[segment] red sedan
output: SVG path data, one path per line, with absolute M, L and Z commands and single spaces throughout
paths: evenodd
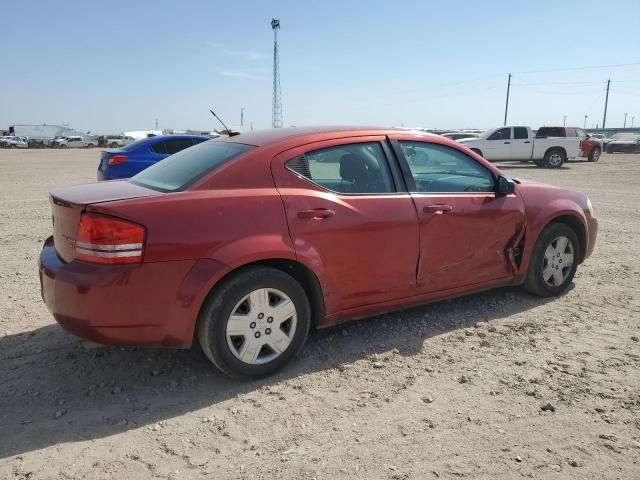
M 44 244 L 39 265 L 43 299 L 63 327 L 74 334 L 103 344 L 189 347 L 196 336 L 208 358 L 225 373 L 239 377 L 261 377 L 277 371 L 301 349 L 311 327 L 323 327 L 350 319 L 507 285 L 520 285 L 536 295 L 551 296 L 563 293 L 573 279 L 577 266 L 592 253 L 598 229 L 590 201 L 584 194 L 557 187 L 509 179 L 500 170 L 460 144 L 440 136 L 396 130 L 345 128 L 298 128 L 253 132 L 205 142 L 178 153 L 127 180 L 67 187 L 52 192 L 53 234 Z

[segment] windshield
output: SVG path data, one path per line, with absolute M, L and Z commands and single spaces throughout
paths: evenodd
M 167 192 L 181 191 L 217 167 L 254 147 L 247 145 L 216 140 L 211 140 L 199 144 L 176 153 L 157 163 L 131 178 L 129 182 L 145 187 L 160 191 Z

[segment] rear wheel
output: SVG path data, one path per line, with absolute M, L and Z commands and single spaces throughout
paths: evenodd
M 205 302 L 198 320 L 198 337 L 205 355 L 225 374 L 238 378 L 261 378 L 275 373 L 300 351 L 306 339 L 310 326 L 310 307 L 305 291 L 297 281 L 282 271 L 264 267 L 250 267 L 234 274 L 213 290 Z
M 588 161 L 591 162 L 596 162 L 599 160 L 601 153 L 601 149 L 598 147 L 594 147 L 590 153 L 588 157 Z
M 580 256 L 580 246 L 576 233 L 569 226 L 559 223 L 552 223 L 544 229 L 536 242 L 524 285 L 525 290 L 538 296 L 555 296 L 564 292 L 571 282 L 575 274 Z
M 545 154 L 544 159 L 544 165 L 549 168 L 559 168 L 565 163 L 566 159 L 566 155 L 564 151 L 557 148 L 553 148 L 548 150 Z

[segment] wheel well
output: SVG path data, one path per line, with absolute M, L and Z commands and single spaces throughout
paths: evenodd
M 472 151 L 481 156 L 482 156 L 482 151 L 480 149 L 476 148 L 471 148 Z
M 567 154 L 565 149 L 562 147 L 552 147 L 548 149 L 547 150 L 544 156 L 546 157 L 549 152 L 556 151 L 560 151 L 564 154 L 565 158 L 567 158 Z
M 572 215 L 565 215 L 558 217 L 554 218 L 550 223 L 561 223 L 566 225 L 572 229 L 576 233 L 578 240 L 580 244 L 580 252 L 579 263 L 583 263 L 586 247 L 586 231 L 584 226 L 580 220 L 576 217 Z
M 273 268 L 281 271 L 291 276 L 302 286 L 306 293 L 309 300 L 311 312 L 311 320 L 312 326 L 318 325 L 324 320 L 325 312 L 324 298 L 320 283 L 314 272 L 302 264 L 296 261 L 288 259 L 266 259 L 243 265 L 231 271 L 218 281 L 216 285 L 213 289 L 223 281 L 229 277 L 246 268 L 260 266 Z

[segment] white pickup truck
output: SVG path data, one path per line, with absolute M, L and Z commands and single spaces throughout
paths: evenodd
M 505 126 L 486 131 L 477 138 L 462 139 L 458 141 L 485 158 L 490 161 L 503 160 L 526 161 L 533 161 L 537 165 L 552 168 L 560 168 L 568 158 L 575 158 L 581 155 L 580 137 L 555 137 L 535 138 L 530 127 L 520 126 Z

